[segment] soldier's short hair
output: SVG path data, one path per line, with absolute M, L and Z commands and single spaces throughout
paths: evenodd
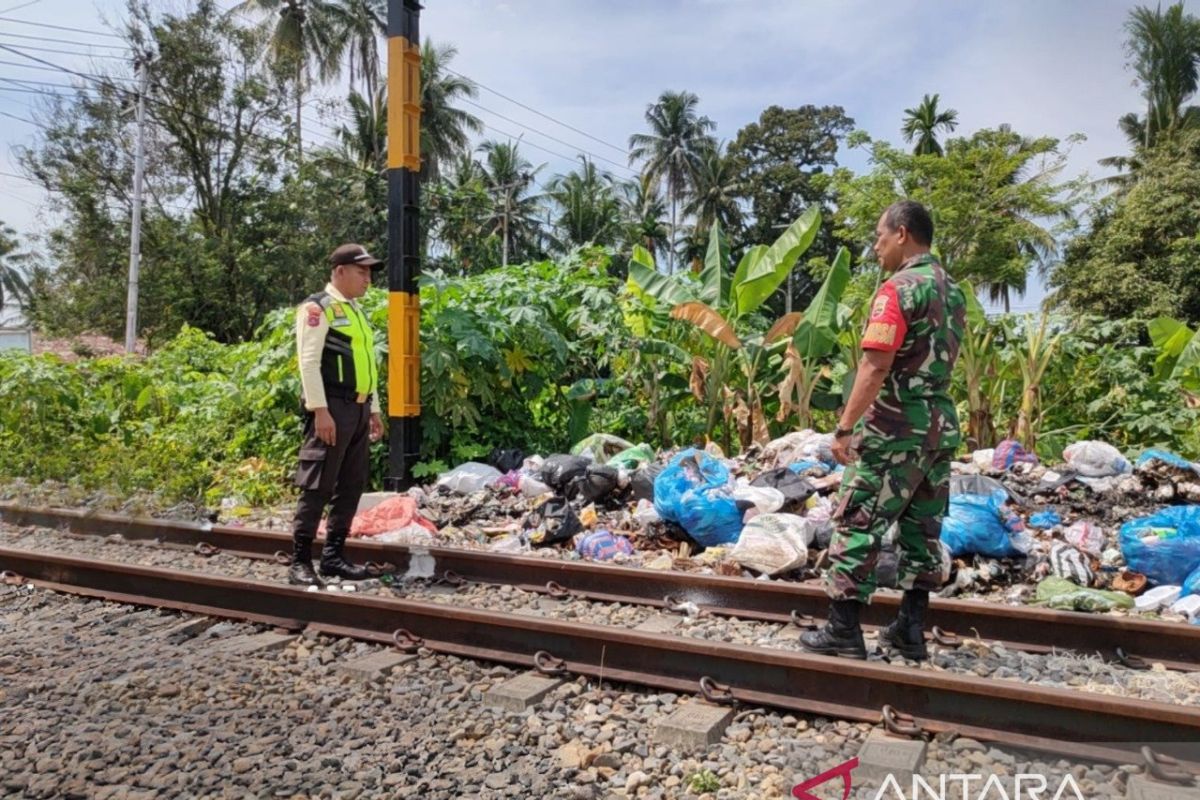
M 889 229 L 895 231 L 902 227 L 906 228 L 909 234 L 918 244 L 929 246 L 933 240 L 934 228 L 932 219 L 926 208 L 918 202 L 911 200 L 904 200 L 893 203 L 885 212 L 885 221 Z

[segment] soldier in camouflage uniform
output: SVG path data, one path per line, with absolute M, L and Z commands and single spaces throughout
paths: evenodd
M 875 297 L 862 343 L 863 353 L 853 389 L 835 433 L 834 457 L 849 464 L 851 431 L 866 412 L 857 461 L 846 470 L 835 520 L 839 523 L 830 550 L 827 591 L 833 600 L 828 624 L 801 637 L 802 645 L 811 652 L 866 658 L 866 653 L 858 613 L 875 589 L 875 569 L 882 536 L 894 524 L 898 524 L 900 549 L 899 578 L 905 592 L 898 620 L 880 633 L 880 643 L 916 660 L 927 657 L 922 630 L 930 591 L 941 588 L 940 527 L 947 507 L 950 463 L 961 439 L 955 408 L 948 391 L 964 328 L 966 298 L 929 251 L 934 229 L 928 212 L 918 203 L 904 200 L 888 208 L 878 223 L 874 248 L 884 270 L 892 273 Z

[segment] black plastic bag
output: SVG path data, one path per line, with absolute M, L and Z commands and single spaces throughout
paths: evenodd
M 769 470 L 761 474 L 751 482 L 751 486 L 758 487 L 775 488 L 783 494 L 785 501 L 780 510 L 786 513 L 798 512 L 803 510 L 806 501 L 816 490 L 808 480 L 786 467 Z
M 552 497 L 528 515 L 524 522 L 524 528 L 530 532 L 529 539 L 533 545 L 549 545 L 569 540 L 582 530 L 582 524 L 568 501 L 560 497 Z
M 654 481 L 663 469 L 664 465 L 652 464 L 636 471 L 631 479 L 630 490 L 630 496 L 633 501 L 641 500 L 654 501 Z
M 508 449 L 494 448 L 488 456 L 487 463 L 505 474 L 521 468 L 525 459 L 525 453 L 519 449 Z
M 566 493 L 568 497 L 577 497 L 585 503 L 592 503 L 607 497 L 617 489 L 619 482 L 619 474 L 616 468 L 593 463 L 588 465 L 584 473 L 573 481 L 568 487 Z
M 585 458 L 571 455 L 550 455 L 544 462 L 540 471 L 540 480 L 555 490 L 562 491 L 572 482 L 584 475 L 588 467 L 592 462 Z

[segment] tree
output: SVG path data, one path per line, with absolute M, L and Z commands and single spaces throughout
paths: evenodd
M 303 157 L 302 123 L 303 98 L 306 88 L 306 81 L 311 82 L 314 69 L 319 80 L 328 82 L 340 73 L 341 50 L 335 42 L 338 34 L 332 13 L 332 4 L 324 0 L 245 0 L 230 10 L 229 15 L 247 12 L 264 14 L 263 28 L 269 28 L 269 55 L 276 66 L 292 73 L 295 96 L 294 119 L 297 158 Z M 201 0 L 201 4 L 215 11 L 215 4 L 208 0 Z M 270 20 L 275 17 L 273 28 Z
M 690 199 L 684 208 L 684 214 L 693 218 L 695 231 L 704 232 L 705 238 L 714 221 L 718 221 L 724 230 L 737 230 L 743 221 L 738 199 L 744 187 L 738 161 L 727 155 L 722 142 L 700 154 L 694 170 Z
M 953 131 L 957 126 L 957 111 L 953 109 L 942 111 L 938 110 L 939 94 L 930 95 L 926 94 L 917 107 L 905 109 L 905 119 L 902 127 L 902 131 L 906 142 L 911 143 L 916 139 L 916 145 L 913 150 L 914 155 L 943 155 L 943 149 L 937 138 L 938 131 L 943 129 L 948 133 Z
M 314 151 L 312 163 L 299 166 L 280 156 L 286 143 L 278 132 L 288 125 L 287 79 L 262 63 L 263 31 L 239 27 L 204 1 L 186 15 L 157 14 L 138 7 L 128 25 L 132 48 L 158 52 L 146 105 L 147 141 L 139 336 L 171 336 L 185 323 L 209 331 L 224 342 L 251 337 L 269 310 L 300 300 L 328 277 L 325 262 L 332 242 L 354 240 L 382 250 L 386 232 L 386 196 L 384 179 L 342 159 L 337 151 Z M 85 87 L 71 97 L 58 98 L 38 115 L 42 131 L 32 147 L 18 153 L 24 171 L 54 195 L 63 219 L 47 236 L 46 259 L 54 268 L 34 276 L 39 286 L 28 316 L 39 328 L 70 333 L 90 329 L 118 336 L 124 325 L 134 133 L 127 93 L 116 80 Z
M 29 286 L 24 272 L 23 263 L 28 260 L 28 255 L 20 252 L 15 229 L 0 223 L 0 313 L 7 304 L 14 304 L 19 307 L 26 305 L 30 298 Z
M 590 243 L 611 246 L 617 242 L 621 225 L 621 206 L 615 191 L 613 177 L 609 173 L 599 170 L 590 159 L 580 156 L 580 168 L 564 175 L 557 176 L 548 184 L 546 196 L 558 209 L 555 238 L 560 249 L 567 250 Z
M 492 210 L 490 216 L 491 233 L 500 237 L 502 249 L 501 265 L 507 265 L 510 259 L 521 262 L 541 253 L 540 212 L 541 196 L 531 193 L 537 175 L 545 166 L 541 165 L 535 168 L 520 152 L 518 143 L 489 140 L 481 144 L 479 149 L 485 156 L 483 171 L 484 183 L 492 198 Z
M 667 248 L 670 231 L 665 221 L 667 208 L 659 189 L 659 184 L 643 175 L 637 179 L 622 184 L 622 205 L 624 236 L 628 253 L 634 245 L 642 246 L 655 260 Z
M 350 111 L 350 127 L 343 125 L 338 128 L 337 135 L 345 151 L 346 160 L 358 165 L 361 169 L 378 173 L 386 170 L 387 150 L 387 103 L 385 89 L 379 88 L 370 100 L 352 90 L 347 99 Z
M 1097 313 L 1111 318 L 1164 316 L 1181 319 L 1190 324 L 1200 323 L 1200 131 L 1187 131 L 1174 138 L 1162 139 L 1147 154 L 1137 182 L 1123 195 L 1110 198 L 1095 209 L 1089 231 L 1069 242 L 1063 262 L 1051 272 L 1052 301 L 1077 311 Z
M 935 247 L 946 267 L 957 278 L 966 279 L 1007 303 L 1012 293 L 1023 294 L 1029 270 L 1036 265 L 1044 269 L 1056 252 L 1056 239 L 1074 228 L 1074 211 L 1083 180 L 1059 181 L 1069 148 L 1053 137 L 1027 138 L 1004 126 L 947 142 L 943 155 L 913 155 L 884 143 L 857 136 L 854 141 L 869 147 L 873 169 L 860 177 L 839 168 L 833 181 L 838 199 L 838 234 L 854 242 L 872 242 L 877 220 L 886 207 L 902 197 L 917 200 L 928 207 L 935 221 Z
M 741 128 L 727 152 L 741 178 L 740 200 L 749 204 L 750 220 L 733 243 L 734 251 L 765 241 L 772 241 L 810 206 L 817 205 L 822 209 L 822 228 L 809 253 L 832 259 L 839 243 L 834 240 L 832 215 L 826 213 L 831 203 L 827 169 L 837 166 L 837 153 L 841 141 L 853 128 L 854 122 L 840 106 L 804 106 L 793 109 L 771 106 L 764 110 L 757 121 Z
M 1200 75 L 1200 19 L 1184 12 L 1183 2 L 1177 2 L 1164 12 L 1160 6 L 1153 10 L 1140 5 L 1131 11 L 1126 26 L 1128 37 L 1126 47 L 1147 104 L 1146 116 L 1142 123 L 1145 147 L 1152 147 L 1160 134 L 1200 125 L 1200 109 L 1194 106 L 1185 108 L 1184 103 L 1196 92 Z
M 444 166 L 441 180 L 430 183 L 421 193 L 423 228 L 428 231 L 428 250 L 430 254 L 430 266 L 463 275 L 473 274 L 499 264 L 502 258 L 500 237 L 493 233 L 494 201 L 486 183 L 483 167 L 468 154 L 461 154 Z
M 378 44 L 380 36 L 386 34 L 386 0 L 333 0 L 328 7 L 328 15 L 332 31 L 330 37 L 331 57 L 340 61 L 344 52 L 348 54 L 349 79 L 351 91 L 354 92 L 356 79 L 361 80 L 365 88 L 364 95 L 369 98 L 376 96 L 380 67 Z
M 674 251 L 677 227 L 677 208 L 681 198 L 689 191 L 692 176 L 702 153 L 712 148 L 715 142 L 708 133 L 715 128 L 715 123 L 707 117 L 698 114 L 699 96 L 687 91 L 677 92 L 668 90 L 662 93 L 657 102 L 648 106 L 644 116 L 651 132 L 634 134 L 629 137 L 630 163 L 642 162 L 642 172 L 652 180 L 665 182 L 670 213 L 670 229 L 669 272 L 675 272 Z
M 440 163 L 468 151 L 471 133 L 478 134 L 483 131 L 483 124 L 477 117 L 454 106 L 455 101 L 465 98 L 474 98 L 478 91 L 474 82 L 451 71 L 449 65 L 457 54 L 457 48 L 450 44 L 435 45 L 428 37 L 422 46 L 421 83 L 421 121 L 420 144 L 422 161 L 421 174 L 423 179 L 437 180 Z

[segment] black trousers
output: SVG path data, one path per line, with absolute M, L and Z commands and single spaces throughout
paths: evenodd
M 327 538 L 346 539 L 369 475 L 369 438 L 370 402 L 361 403 L 335 397 L 327 397 L 327 405 L 336 427 L 335 445 L 329 446 L 316 437 L 314 413 L 306 413 L 304 428 L 304 441 L 300 450 L 295 483 L 302 490 L 293 524 L 293 538 L 298 543 L 311 543 L 315 537 L 325 506 L 332 504 L 327 522 Z

